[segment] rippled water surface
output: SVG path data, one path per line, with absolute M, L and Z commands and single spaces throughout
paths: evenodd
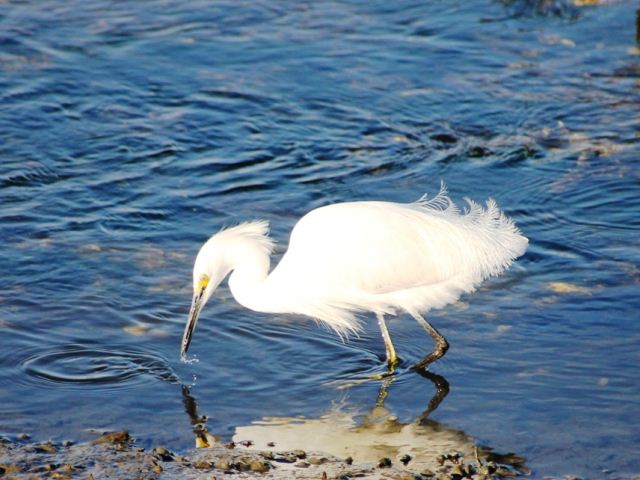
M 44 0 L 0 4 L 0 435 L 28 432 L 38 438 L 86 440 L 94 430 L 128 428 L 143 445 L 163 443 L 177 450 L 194 446 L 193 424 L 206 415 L 208 432 L 224 440 L 246 436 L 284 442 L 296 427 L 309 439 L 331 431 L 366 457 L 367 446 L 386 444 L 393 455 L 409 447 L 425 450 L 445 435 L 445 446 L 468 452 L 474 444 L 515 455 L 538 477 L 571 474 L 599 478 L 629 478 L 640 473 L 640 242 L 640 54 L 635 1 L 610 1 L 583 6 L 549 2 L 259 2 Z M 338 201 L 361 199 L 411 200 L 436 191 L 444 178 L 454 199 L 494 197 L 530 239 L 530 249 L 508 272 L 457 303 L 429 315 L 453 346 L 445 358 L 431 367 L 437 381 L 407 369 L 433 345 L 417 324 L 405 315 L 388 321 L 403 363 L 391 383 L 361 379 L 384 372 L 384 347 L 373 317 L 363 335 L 345 342 L 310 321 L 290 316 L 255 313 L 239 307 L 225 286 L 204 309 L 190 352 L 199 361 L 181 365 L 177 354 L 191 295 L 191 266 L 200 244 L 220 227 L 255 218 L 269 219 L 281 255 L 292 225 L 307 210 Z M 439 378 L 449 383 L 449 394 L 433 409 Z M 369 427 L 374 415 L 382 415 L 395 428 Z

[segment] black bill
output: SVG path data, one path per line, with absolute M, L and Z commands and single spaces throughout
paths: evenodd
M 192 335 L 195 329 L 200 311 L 202 307 L 202 300 L 204 292 L 204 288 L 198 294 L 194 295 L 188 319 L 185 328 L 181 345 L 180 357 L 182 361 L 186 361 L 186 354 L 190 344 Z

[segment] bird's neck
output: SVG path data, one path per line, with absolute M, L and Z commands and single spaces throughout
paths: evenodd
M 229 265 L 232 272 L 229 278 L 229 287 L 235 299 L 245 307 L 257 311 L 274 313 L 278 311 L 266 290 L 266 280 L 269 274 L 270 262 L 269 252 L 260 243 L 250 239 L 244 239 L 234 245 L 229 253 Z

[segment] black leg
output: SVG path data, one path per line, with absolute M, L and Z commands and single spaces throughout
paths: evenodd
M 446 339 L 428 322 L 417 312 L 411 312 L 414 317 L 421 325 L 434 339 L 436 343 L 434 350 L 420 361 L 414 365 L 414 368 L 419 369 L 424 368 L 435 361 L 444 356 L 448 349 L 449 345 Z

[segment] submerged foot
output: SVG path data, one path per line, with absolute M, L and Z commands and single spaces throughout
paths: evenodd
M 444 337 L 441 337 L 436 345 L 436 348 L 428 355 L 414 365 L 413 369 L 425 369 L 432 363 L 439 359 L 445 355 L 449 348 L 449 344 Z

